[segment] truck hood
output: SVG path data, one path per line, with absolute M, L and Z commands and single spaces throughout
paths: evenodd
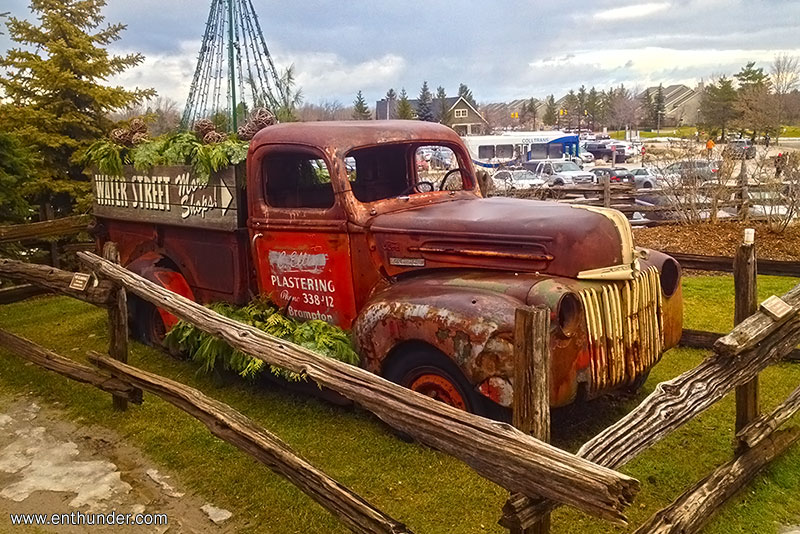
M 375 216 L 369 225 L 376 251 L 388 275 L 396 275 L 411 270 L 437 268 L 472 267 L 523 272 L 537 272 L 574 278 L 599 279 L 624 279 L 630 277 L 630 270 L 635 261 L 630 225 L 622 214 L 610 209 L 570 206 L 559 203 L 500 197 L 456 200 Z

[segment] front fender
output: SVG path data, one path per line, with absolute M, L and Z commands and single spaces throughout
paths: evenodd
M 415 283 L 414 278 L 396 284 L 374 296 L 364 307 L 354 323 L 353 332 L 356 344 L 367 368 L 379 374 L 384 360 L 394 347 L 408 341 L 422 341 L 435 347 L 454 361 L 472 384 L 478 384 L 490 376 L 512 374 L 512 337 L 515 309 L 525 304 L 518 298 L 486 289 L 466 288 Z

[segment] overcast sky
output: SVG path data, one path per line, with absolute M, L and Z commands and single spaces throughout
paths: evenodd
M 360 0 L 322 0 L 299 2 L 252 0 L 271 51 L 279 67 L 294 63 L 306 103 L 337 100 L 348 106 L 360 88 L 372 105 L 389 87 L 404 88 L 415 98 L 424 79 L 434 88 L 441 84 L 453 95 L 461 82 L 467 83 L 480 103 L 557 94 L 582 85 L 601 88 L 622 83 L 632 87 L 676 83 L 694 85 L 703 78 L 736 72 L 749 59 L 766 67 L 778 52 L 800 55 L 800 0 L 674 0 L 666 1 L 590 0 L 513 2 L 497 0 L 375 2 Z M 122 40 L 112 45 L 115 52 L 140 51 L 147 56 L 145 63 L 115 80 L 127 86 L 151 87 L 184 105 L 211 0 L 109 0 L 105 13 L 107 21 L 128 24 Z M 30 17 L 26 0 L 3 0 L 2 11 L 10 10 L 15 17 Z M 0 36 L 0 50 L 10 46 L 6 36 Z

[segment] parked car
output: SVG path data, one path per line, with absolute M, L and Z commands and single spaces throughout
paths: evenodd
M 627 141 L 617 140 L 612 140 L 607 142 L 607 145 L 615 147 L 617 152 L 623 153 L 628 158 L 634 157 L 640 153 L 640 148 L 635 147 L 635 144 Z
M 592 174 L 584 171 L 577 165 L 573 162 L 568 160 L 531 160 L 523 163 L 524 168 L 533 172 L 539 177 L 546 180 L 549 186 L 560 186 L 578 183 L 591 183 L 595 180 Z
M 630 173 L 627 169 L 621 168 L 615 168 L 601 167 L 599 168 L 595 168 L 591 170 L 595 177 L 595 182 L 600 183 L 602 178 L 609 177 L 611 183 L 634 183 L 634 175 Z
M 578 158 L 580 158 L 581 159 L 583 163 L 592 163 L 596 160 L 595 159 L 594 155 L 590 152 L 586 151 L 585 149 L 581 148 Z
M 725 150 L 733 157 L 738 158 L 753 159 L 756 155 L 756 147 L 750 139 L 737 139 L 729 142 Z
M 524 189 L 533 189 L 547 187 L 547 181 L 540 177 L 530 170 L 524 169 L 504 169 L 495 173 L 492 177 L 493 184 L 496 191 L 501 192 L 507 192 Z
M 659 188 L 663 187 L 665 181 L 663 175 L 657 169 L 646 167 L 641 167 L 639 168 L 630 169 L 630 173 L 634 176 L 634 184 L 637 189 L 643 189 Z
M 671 164 L 664 169 L 663 173 L 666 178 L 670 180 L 679 180 L 683 181 L 696 180 L 700 182 L 706 181 L 714 178 L 719 169 L 719 162 L 715 160 L 706 160 L 699 159 L 695 160 L 683 160 L 677 161 Z
M 588 142 L 586 146 L 585 150 L 593 155 L 596 160 L 603 160 L 607 162 L 611 162 L 613 156 L 614 163 L 626 161 L 628 157 L 625 153 L 625 151 L 616 149 L 612 150 L 610 142 Z

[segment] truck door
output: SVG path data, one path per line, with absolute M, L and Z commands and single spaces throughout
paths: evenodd
M 289 316 L 299 319 L 319 319 L 347 329 L 356 316 L 351 270 L 350 251 L 345 212 L 334 194 L 331 178 L 333 171 L 331 163 L 321 151 L 309 147 L 294 145 L 269 145 L 260 149 L 248 164 L 250 217 L 248 223 L 259 291 L 285 310 Z

